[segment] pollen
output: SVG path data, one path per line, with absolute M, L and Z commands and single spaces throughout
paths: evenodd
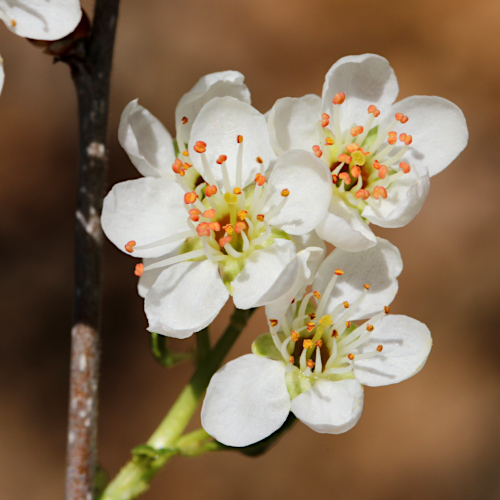
M 373 190 L 373 197 L 377 200 L 381 197 L 384 199 L 388 198 L 387 197 L 387 192 L 385 188 L 381 186 L 375 186 L 375 187 Z
M 259 173 L 260 174 L 257 174 L 254 180 L 259 186 L 262 186 L 266 181 L 266 177 L 263 175 Z
M 320 292 L 317 291 L 313 291 L 313 293 L 314 297 L 318 300 L 320 300 L 322 296 Z
M 224 237 L 219 239 L 219 243 L 218 241 L 220 247 L 224 247 L 227 244 L 231 242 L 232 238 L 231 236 L 226 236 Z
M 351 157 L 343 153 L 338 157 L 338 161 L 340 162 L 344 162 L 348 164 L 351 162 Z
M 334 144 L 334 140 L 330 137 L 326 137 L 325 144 L 326 145 L 330 146 Z
M 383 347 L 382 345 L 378 345 L 376 349 L 378 352 L 382 352 L 383 348 Z
M 354 360 L 355 357 L 354 354 L 350 353 L 351 354 L 347 354 L 349 355 L 347 356 L 349 360 L 352 360 L 350 361 Z
M 334 272 L 335 275 L 339 276 L 344 274 L 344 272 L 340 269 L 336 269 Z
M 229 234 L 232 234 L 234 230 L 233 226 L 230 224 L 226 224 L 228 225 L 223 226 L 224 231 Z
M 240 195 L 242 192 L 241 188 L 237 187 L 233 189 L 233 193 L 236 195 Z
M 241 220 L 245 220 L 247 217 L 248 212 L 245 210 L 239 210 L 237 213 L 237 217 Z
M 264 163 L 262 158 L 261 157 L 257 157 L 256 160 L 257 163 L 262 164 Z
M 367 331 L 372 332 L 374 330 L 374 326 L 369 324 L 367 324 L 366 329 Z
M 380 112 L 376 106 L 372 104 L 368 108 L 368 113 L 374 115 L 374 117 L 378 117 L 380 114 Z
M 263 214 L 259 214 L 256 216 L 257 220 L 262 221 L 264 221 L 265 215 Z
M 319 158 L 321 157 L 323 153 L 320 147 L 321 146 L 315 145 L 313 146 L 312 147 L 313 151 L 315 155 Z
M 188 118 L 184 116 L 181 120 L 182 125 L 183 124 L 187 124 L 188 122 Z
M 313 345 L 313 343 L 311 339 L 305 339 L 303 342 L 303 347 L 304 349 L 308 349 L 312 347 Z
M 216 161 L 216 163 L 220 165 L 226 161 L 227 159 L 227 155 L 220 155 Z
M 134 272 L 135 276 L 140 277 L 143 275 L 144 269 L 144 265 L 141 263 L 137 264 L 136 264 Z
M 130 253 L 133 253 L 134 247 L 136 246 L 136 242 L 134 241 L 129 241 L 125 246 L 126 251 Z
M 225 203 L 229 205 L 233 205 L 237 203 L 238 202 L 238 198 L 237 195 L 232 193 L 227 192 L 225 193 L 224 194 L 224 199 Z
M 323 113 L 322 115 L 322 119 L 321 126 L 323 127 L 327 127 L 329 124 L 330 117 L 327 113 Z
M 342 104 L 345 100 L 345 94 L 344 92 L 340 92 L 340 93 L 335 94 L 334 98 L 332 99 L 332 103 L 337 105 Z
M 203 214 L 202 213 L 203 217 L 211 219 L 212 218 L 215 216 L 215 211 L 214 209 L 211 209 L 204 211 Z
M 411 169 L 410 165 L 406 162 L 405 163 L 404 161 L 400 163 L 399 166 L 401 169 L 405 174 L 409 173 Z
M 195 202 L 198 197 L 197 193 L 193 191 L 191 192 L 189 192 L 184 195 L 184 200 L 185 204 L 191 204 Z
M 205 195 L 208 197 L 210 197 L 216 194 L 218 189 L 216 185 L 208 185 L 205 190 Z
M 369 290 L 370 289 L 370 285 L 368 284 L 364 284 L 363 287 L 367 290 Z
M 237 138 L 237 143 L 239 144 L 243 142 L 243 137 L 242 135 L 238 135 Z
M 392 145 L 396 143 L 397 141 L 397 133 L 394 131 L 390 131 L 388 135 L 388 143 Z
M 199 220 L 200 216 L 200 210 L 194 208 L 190 210 L 189 211 L 189 215 L 190 219 L 194 222 L 196 222 Z
M 315 327 L 315 323 L 311 321 L 306 323 L 307 329 L 310 333 Z
M 288 189 L 283 189 L 281 192 L 281 196 L 286 197 L 288 197 L 290 193 Z
M 270 319 L 269 322 L 272 328 L 273 327 L 274 327 L 278 325 L 278 320 L 276 319 Z
M 355 137 L 361 134 L 364 130 L 363 126 L 356 126 L 352 128 L 351 128 L 350 132 L 353 137 Z
M 389 306 L 384 306 L 384 312 L 387 314 L 389 314 L 390 310 Z
M 348 301 L 344 301 L 343 304 L 344 308 L 347 308 L 345 309 L 349 308 L 349 303 Z
M 289 363 L 293 364 L 294 362 L 294 356 L 290 356 L 289 359 Z
M 236 222 L 236 223 L 234 227 L 235 232 L 236 230 L 236 233 L 241 233 L 242 230 L 246 229 L 247 225 L 244 221 L 240 221 Z
M 355 198 L 363 200 L 363 201 L 369 198 L 370 196 L 370 194 L 368 190 L 364 189 L 360 189 L 355 195 Z
M 310 358 L 307 362 L 307 366 L 312 369 L 315 365 L 315 362 L 311 359 Z
M 196 141 L 195 145 L 194 146 L 194 150 L 199 153 L 203 153 L 206 151 L 206 147 L 207 147 L 206 143 L 202 141 Z
M 297 342 L 298 341 L 300 336 L 298 332 L 294 330 L 292 330 L 291 335 L 291 339 L 293 342 Z
M 320 347 L 321 348 L 323 344 L 323 342 L 320 338 L 319 340 L 315 341 L 315 345 L 316 347 Z

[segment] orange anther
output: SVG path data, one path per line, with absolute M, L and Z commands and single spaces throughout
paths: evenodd
M 278 320 L 274 319 L 271 319 L 269 320 L 271 327 L 274 327 L 278 325 Z
M 254 180 L 259 186 L 262 186 L 266 181 L 266 177 L 263 175 L 259 173 L 260 174 L 257 174 Z
M 216 194 L 217 192 L 217 186 L 215 185 L 208 185 L 205 190 L 205 195 L 208 197 L 210 197 Z
M 319 340 L 315 341 L 315 345 L 316 347 L 320 347 L 321 348 L 323 344 L 323 342 L 320 338 Z
M 349 303 L 348 301 L 344 301 L 343 304 L 344 308 L 347 308 L 345 309 L 349 308 Z
M 405 162 L 401 162 L 399 165 L 399 166 L 405 174 L 410 172 L 411 169 L 409 164 Z
M 290 356 L 289 359 L 289 363 L 293 364 L 294 362 L 294 356 Z
M 329 124 L 330 117 L 327 113 L 323 113 L 322 116 L 322 121 L 321 123 L 322 127 L 327 127 Z
M 205 236 L 210 236 L 211 232 L 210 234 L 209 224 L 205 222 L 203 222 L 199 224 L 196 229 L 198 236 L 202 237 Z
M 384 179 L 387 176 L 388 172 L 388 167 L 385 165 L 379 164 L 379 166 L 378 171 L 379 169 L 378 175 L 380 179 Z
M 403 124 L 407 122 L 408 121 L 408 117 L 401 113 L 396 113 L 395 116 L 396 120 L 401 122 Z
M 188 118 L 187 117 L 183 117 L 181 120 L 182 125 L 183 124 L 186 124 L 188 122 Z
M 214 209 L 210 209 L 203 212 L 203 217 L 208 218 L 210 219 L 214 217 L 216 212 L 215 211 Z
M 308 349 L 312 347 L 313 345 L 313 343 L 311 339 L 305 339 L 303 342 L 303 347 L 304 349 Z
M 141 263 L 137 264 L 136 264 L 134 272 L 135 276 L 140 277 L 141 277 L 144 271 L 144 265 Z
M 181 160 L 180 159 L 176 159 L 173 164 L 172 166 L 172 170 L 177 174 L 184 175 L 185 173 L 182 168 L 183 165 Z
M 10 23 L 11 25 L 11 27 L 15 27 L 17 25 L 17 21 L 13 19 L 12 19 Z
M 234 229 L 237 233 L 241 233 L 241 231 L 245 229 L 247 226 L 247 224 L 243 221 L 239 221 L 235 223 Z
M 337 184 L 338 180 L 338 175 L 332 173 L 332 182 L 335 184 Z
M 189 152 L 186 150 L 185 149 L 182 153 L 182 155 L 187 157 L 189 156 Z
M 344 162 L 348 164 L 351 162 L 352 158 L 349 156 L 345 154 L 341 154 L 338 158 L 339 163 L 340 162 Z
M 374 115 L 374 117 L 378 117 L 380 114 L 380 112 L 376 106 L 372 104 L 368 108 L 368 113 Z
M 187 162 L 185 162 L 183 166 L 184 170 L 187 170 L 193 166 L 193 165 Z
M 355 357 L 354 354 L 350 353 L 351 354 L 347 354 L 349 355 L 347 356 L 349 360 L 352 360 L 350 361 L 354 360 Z
M 233 193 L 236 195 L 240 195 L 242 192 L 241 188 L 237 187 L 233 189 Z
M 401 133 L 399 136 L 399 140 L 402 142 L 404 142 L 407 138 L 408 137 L 406 133 Z
M 325 145 L 330 146 L 334 144 L 334 140 L 330 137 L 326 137 L 325 141 Z
M 389 306 L 384 306 L 384 312 L 387 314 L 389 314 L 390 310 Z
M 367 331 L 372 332 L 374 330 L 374 326 L 369 324 L 367 324 L 366 329 Z
M 343 172 L 339 174 L 339 178 L 343 180 L 346 183 L 344 184 L 349 184 L 351 183 L 351 179 L 348 173 L 344 172 Z
M 241 220 L 245 220 L 247 217 L 248 212 L 245 210 L 239 210 L 237 213 L 237 217 Z
M 315 145 L 313 146 L 312 147 L 313 151 L 315 155 L 319 158 L 321 157 L 323 153 L 320 147 L 321 146 Z
M 383 347 L 382 345 L 378 345 L 376 349 L 378 352 L 382 352 L 383 348 Z
M 135 245 L 136 247 L 136 242 L 134 241 L 129 241 L 125 246 L 126 251 L 130 253 L 133 253 L 134 249 Z
M 349 321 L 347 321 L 345 322 L 346 328 L 350 328 L 351 326 L 351 322 Z
M 336 269 L 334 272 L 335 275 L 339 276 L 344 274 L 344 272 L 340 269 Z
M 315 362 L 311 359 L 309 359 L 306 364 L 308 365 L 306 366 L 312 369 L 315 365 Z
M 338 331 L 334 329 L 332 332 L 332 338 L 338 338 L 339 336 Z
M 194 146 L 194 150 L 199 153 L 203 153 L 206 151 L 206 147 L 207 147 L 206 143 L 202 141 L 197 141 Z
M 220 231 L 220 223 L 218 222 L 210 222 L 208 225 L 209 229 L 210 229 L 216 232 Z
M 193 207 L 193 209 L 189 210 L 189 216 L 192 221 L 196 222 L 199 220 L 201 211 Z
M 184 200 L 185 204 L 191 204 L 195 202 L 198 197 L 197 193 L 193 191 L 191 192 L 189 192 L 184 195 Z
M 293 342 L 297 342 L 298 341 L 300 336 L 298 332 L 294 330 L 292 330 L 291 335 L 291 339 Z
M 350 153 L 352 154 L 354 152 L 360 149 L 360 148 L 357 144 L 353 143 L 346 146 L 346 150 Z
M 264 221 L 265 216 L 263 215 L 265 214 L 259 214 L 256 216 L 257 220 L 262 221 Z
M 353 165 L 355 166 L 351 167 L 351 174 L 354 178 L 358 178 L 359 177 L 361 173 L 361 168 L 357 165 Z
M 232 225 L 230 224 L 226 224 L 228 225 L 223 226 L 224 231 L 229 235 L 233 233 L 234 229 Z
M 317 291 L 313 291 L 313 293 L 314 297 L 318 300 L 320 300 L 322 296 L 320 292 Z
M 224 163 L 227 159 L 227 155 L 220 155 L 216 161 L 216 163 L 220 165 L 220 164 Z
M 342 104 L 345 100 L 345 94 L 344 92 L 340 92 L 340 93 L 335 94 L 334 98 L 332 99 L 332 103 L 335 104 Z
M 351 128 L 350 132 L 353 137 L 355 137 L 361 134 L 364 130 L 363 126 L 356 126 L 352 128 Z
M 231 242 L 232 239 L 231 236 L 226 236 L 224 237 L 219 239 L 219 243 L 218 241 L 220 247 L 223 247 L 230 242 Z
M 315 327 L 315 326 L 314 322 L 307 322 L 306 324 L 308 332 L 312 331 Z
M 370 285 L 368 284 L 364 284 L 363 287 L 367 290 L 369 290 L 370 289 Z
M 261 157 L 257 157 L 256 159 L 257 163 L 262 164 L 263 164 L 263 159 Z
M 396 143 L 397 139 L 397 133 L 394 131 L 390 131 L 388 135 L 388 143 L 392 145 Z
M 243 137 L 242 135 L 238 135 L 237 138 L 237 143 L 239 144 L 243 142 Z
M 375 186 L 375 187 L 373 190 L 373 197 L 377 200 L 381 197 L 384 199 L 388 198 L 387 197 L 387 192 L 385 188 L 381 186 Z
M 281 196 L 286 197 L 288 197 L 290 193 L 288 189 L 283 189 L 281 192 Z
M 405 140 L 403 141 L 405 145 L 409 146 L 412 142 L 412 137 L 411 135 L 407 135 Z
M 374 160 L 373 167 L 373 168 L 377 170 L 379 169 L 381 164 L 377 161 L 379 160 Z
M 368 190 L 364 189 L 361 189 L 357 191 L 355 195 L 355 198 L 363 200 L 363 201 L 369 198 L 370 196 L 370 194 Z

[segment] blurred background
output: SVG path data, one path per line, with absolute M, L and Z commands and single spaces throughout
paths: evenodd
M 425 369 L 414 378 L 396 386 L 366 389 L 364 413 L 356 428 L 340 436 L 318 435 L 299 422 L 268 454 L 255 460 L 229 451 L 193 459 L 175 458 L 154 481 L 144 499 L 241 499 L 272 498 L 296 500 L 308 497 L 344 499 L 500 499 L 500 339 L 499 328 L 500 268 L 499 196 L 500 164 L 496 154 L 500 116 L 499 2 L 495 0 L 357 0 L 168 0 L 122 1 L 118 31 L 111 97 L 109 184 L 139 176 L 117 142 L 116 133 L 121 110 L 136 97 L 173 132 L 175 105 L 203 74 L 226 69 L 241 70 L 252 93 L 253 106 L 265 113 L 278 97 L 320 93 L 325 73 L 338 57 L 372 51 L 388 58 L 400 81 L 400 98 L 416 94 L 444 96 L 463 108 L 470 130 L 469 146 L 454 164 L 432 180 L 431 191 L 422 211 L 412 223 L 400 230 L 374 230 L 400 247 L 405 266 L 391 312 L 410 315 L 426 323 L 432 331 L 435 345 Z M 0 51 L 5 60 L 6 82 L 0 101 L 0 228 L 2 267 L 0 314 L 0 497 L 4 500 L 54 500 L 63 496 L 73 272 L 73 237 L 77 150 L 76 98 L 68 70 L 1 26 Z M 150 355 L 142 302 L 135 292 L 134 261 L 106 242 L 105 250 L 99 450 L 100 462 L 112 477 L 126 461 L 131 448 L 147 439 L 192 373 L 190 364 L 163 370 Z M 249 352 L 251 340 L 266 327 L 262 312 L 255 316 L 229 357 Z M 212 330 L 218 336 L 227 321 L 228 308 Z M 175 344 L 185 350 L 191 345 L 186 341 Z M 91 13 L 92 1 L 82 3 Z

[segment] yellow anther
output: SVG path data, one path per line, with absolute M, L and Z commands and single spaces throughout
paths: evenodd
M 355 357 L 354 354 L 350 353 L 351 354 L 347 354 L 349 355 L 347 356 L 349 360 L 352 360 L 350 361 L 354 360 Z
M 230 224 L 226 224 L 228 225 L 223 226 L 224 231 L 229 235 L 233 233 L 234 231 L 234 229 L 232 225 Z
M 262 164 L 263 164 L 263 161 L 261 157 L 257 157 L 256 159 L 257 163 Z
M 337 269 L 334 271 L 335 275 L 339 275 L 338 276 L 345 274 L 344 273 L 341 269 Z
M 323 342 L 320 338 L 319 340 L 315 341 L 315 346 L 321 348 L 323 344 Z
M 300 336 L 298 332 L 294 330 L 292 330 L 291 334 L 291 338 L 293 342 L 297 342 L 298 341 Z
M 332 145 L 334 144 L 334 140 L 332 138 L 328 137 L 326 137 L 325 141 L 325 145 Z
M 294 362 L 294 356 L 290 356 L 289 359 L 289 363 L 293 364 Z
M 308 322 L 306 323 L 307 329 L 309 332 L 312 331 L 315 327 L 315 323 L 313 322 Z
M 189 152 L 186 150 L 182 152 L 182 155 L 186 157 L 190 156 L 189 155 Z
M 271 327 L 273 327 L 277 326 L 278 322 L 279 321 L 275 319 L 271 319 L 269 320 Z
M 364 284 L 363 287 L 367 290 L 369 290 L 370 289 L 370 285 L 368 284 Z
M 344 301 L 343 304 L 344 308 L 347 308 L 345 309 L 349 308 L 349 303 L 348 301 Z
M 316 318 L 316 314 L 314 313 L 309 313 L 308 315 L 312 321 L 313 320 Z
M 351 326 L 351 322 L 349 321 L 347 321 L 345 322 L 346 328 L 350 328 Z
M 307 366 L 312 369 L 315 365 L 314 361 L 311 359 L 310 358 L 307 362 Z
M 281 195 L 284 197 L 290 196 L 289 195 L 290 193 L 288 189 L 284 189 L 281 191 Z
M 237 143 L 239 144 L 243 142 L 243 137 L 242 135 L 238 135 L 237 138 Z
M 374 330 L 374 326 L 373 325 L 367 324 L 366 329 L 366 330 L 370 332 Z
M 313 343 L 311 339 L 305 339 L 303 342 L 303 347 L 304 349 L 308 349 L 312 347 L 313 345 Z
M 332 332 L 332 335 L 330 335 L 334 338 L 338 338 L 339 336 L 338 331 L 334 329 Z
M 241 220 L 245 220 L 247 217 L 248 212 L 245 210 L 239 210 L 237 214 L 238 218 Z
M 240 195 L 242 191 L 241 188 L 237 187 L 233 189 L 233 193 L 236 195 Z
M 265 216 L 263 215 L 265 214 L 259 214 L 256 216 L 257 220 L 262 221 L 264 221 Z
M 321 293 L 317 291 L 313 291 L 313 293 L 314 297 L 318 300 L 320 300 L 322 296 L 321 297 Z
M 382 352 L 383 348 L 383 347 L 382 345 L 378 345 L 376 349 L 378 352 Z

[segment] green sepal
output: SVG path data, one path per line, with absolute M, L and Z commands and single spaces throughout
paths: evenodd
M 270 333 L 265 333 L 258 336 L 252 344 L 252 352 L 257 355 L 265 357 L 270 359 L 279 361 L 283 361 L 283 358 L 280 352 L 277 348 L 273 341 L 272 337 Z

